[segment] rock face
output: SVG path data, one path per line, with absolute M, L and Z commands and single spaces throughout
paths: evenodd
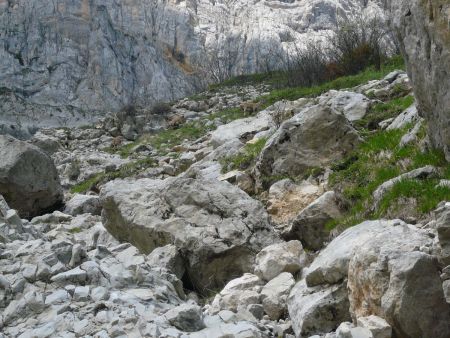
M 36 147 L 8 136 L 0 136 L 0 158 L 2 159 L 0 165 L 0 191 L 12 209 L 16 209 L 22 218 L 29 218 L 37 215 L 55 207 L 62 203 L 62 190 L 57 171 L 53 162 L 49 156 Z
M 413 84 L 414 91 L 417 101 L 419 113 L 427 119 L 431 138 L 435 146 L 442 148 L 445 152 L 448 160 L 450 160 L 450 94 L 448 88 L 450 88 L 450 76 L 446 70 L 450 69 L 450 30 L 449 26 L 450 14 L 450 4 L 445 0 L 433 0 L 425 2 L 418 0 L 389 0 L 391 22 L 399 39 L 402 51 L 405 56 L 409 76 Z
M 341 206 L 342 202 L 334 191 L 328 191 L 301 211 L 293 221 L 290 230 L 286 235 L 286 237 L 299 239 L 306 248 L 312 250 L 318 250 L 322 248 L 328 237 L 328 232 L 326 229 L 326 223 L 333 219 L 337 219 L 341 214 Z
M 257 179 L 260 184 L 268 178 L 275 176 L 289 176 L 293 177 L 304 174 L 309 169 L 325 166 L 331 162 L 339 159 L 350 151 L 360 140 L 357 133 L 345 116 L 327 106 L 316 105 L 302 111 L 290 119 L 284 122 L 278 130 L 267 142 L 258 159 L 255 170 Z
M 256 254 L 264 247 L 279 240 L 270 226 L 267 214 L 262 205 L 237 188 L 228 183 L 211 180 L 176 178 L 163 180 L 144 179 L 133 181 L 116 180 L 105 185 L 101 193 L 103 208 L 102 214 L 105 226 L 117 239 L 132 243 L 147 254 L 157 247 L 173 243 L 180 251 L 185 260 L 187 275 L 194 288 L 214 287 L 222 285 L 233 276 L 240 275 L 244 272 L 251 271 Z
M 339 323 L 350 320 L 348 296 L 345 283 L 328 286 L 322 286 L 308 287 L 303 279 L 295 285 L 290 294 L 287 301 L 289 313 L 292 321 L 293 329 L 297 337 L 308 337 L 317 334 L 324 334 L 336 329 Z
M 450 306 L 446 303 L 439 274 L 439 269 L 436 258 L 428 254 L 432 246 L 432 240 L 426 233 L 406 224 L 394 226 L 385 226 L 381 232 L 375 233 L 369 238 L 357 245 L 353 251 L 348 268 L 348 282 L 350 306 L 350 310 L 354 320 L 358 317 L 374 314 L 386 319 L 392 327 L 396 337 L 448 337 L 450 333 L 450 325 L 448 319 L 450 315 Z
M 287 51 L 299 43 L 318 38 L 335 29 L 338 20 L 354 17 L 356 12 L 366 15 L 382 15 L 380 1 L 375 0 L 351 2 L 340 0 L 290 1 L 275 2 L 259 1 L 249 6 L 245 0 L 221 1 L 198 0 L 188 1 L 135 1 L 117 2 L 112 0 L 70 1 L 13 0 L 0 2 L 0 34 L 2 43 L 0 49 L 0 107 L 3 132 L 15 132 L 9 129 L 9 124 L 21 122 L 21 126 L 80 124 L 92 119 L 93 113 L 119 109 L 129 104 L 148 106 L 156 101 L 169 101 L 193 92 L 205 84 L 204 79 L 222 80 L 229 75 L 270 70 L 279 65 Z

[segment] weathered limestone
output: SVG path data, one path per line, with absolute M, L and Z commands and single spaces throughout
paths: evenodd
M 0 194 L 2 194 L 11 208 L 16 209 L 22 218 L 31 218 L 58 206 L 62 203 L 62 190 L 56 168 L 51 158 L 37 147 L 11 137 L 0 135 L 0 158 L 2 159 L 0 163 Z

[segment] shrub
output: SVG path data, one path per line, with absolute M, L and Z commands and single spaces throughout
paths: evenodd
M 356 74 L 370 66 L 374 66 L 375 70 L 380 70 L 383 62 L 389 56 L 393 55 L 397 49 L 393 43 L 393 36 L 384 21 L 376 17 L 369 20 L 357 20 L 345 23 L 340 25 L 334 34 L 327 37 L 323 45 L 317 42 L 307 44 L 304 48 L 296 48 L 295 52 L 285 61 L 286 72 L 288 79 L 288 84 L 292 86 L 311 86 L 320 84 L 337 78 L 343 76 Z
M 151 113 L 154 114 L 159 115 L 163 115 L 168 114 L 171 110 L 171 108 L 170 104 L 163 102 L 158 102 L 153 105 L 151 109 Z

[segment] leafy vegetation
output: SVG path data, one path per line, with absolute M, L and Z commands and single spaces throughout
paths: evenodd
M 88 179 L 75 185 L 71 189 L 71 193 L 83 193 L 92 189 L 96 189 L 99 185 L 118 178 L 123 178 L 130 177 L 137 174 L 143 170 L 157 165 L 153 159 L 142 159 L 144 160 L 139 160 L 123 165 L 120 169 L 113 171 L 109 172 L 105 172 L 99 173 Z
M 272 91 L 268 95 L 260 97 L 259 100 L 266 107 L 278 101 L 286 99 L 287 100 L 295 100 L 304 97 L 316 97 L 332 89 L 337 90 L 354 87 L 368 82 L 368 81 L 381 79 L 394 70 L 404 68 L 404 60 L 399 56 L 395 56 L 384 63 L 378 71 L 373 67 L 368 68 L 358 74 L 354 75 L 343 76 L 331 81 L 322 84 L 309 87 L 292 87 L 280 89 L 276 89 Z
M 223 158 L 221 161 L 222 169 L 225 172 L 230 170 L 241 169 L 245 169 L 251 166 L 255 161 L 257 157 L 261 152 L 265 145 L 268 138 L 261 138 L 252 143 L 247 143 L 241 152 L 233 156 Z
M 356 126 L 365 128 L 370 129 L 376 129 L 381 121 L 398 116 L 400 113 L 409 107 L 414 103 L 414 97 L 410 95 L 402 97 L 396 98 L 387 102 L 378 103 L 371 107 L 369 111 L 364 118 L 356 122 Z
M 450 200 L 450 187 L 436 187 L 440 179 L 450 179 L 450 164 L 446 162 L 443 152 L 436 150 L 424 150 L 422 145 L 425 134 L 424 126 L 418 136 L 418 140 L 404 147 L 399 146 L 401 137 L 407 132 L 408 128 L 387 131 L 383 130 L 367 134 L 364 141 L 349 157 L 333 166 L 334 172 L 330 178 L 330 183 L 333 188 L 340 192 L 350 201 L 352 206 L 345 216 L 341 219 L 330 222 L 326 227 L 331 228 L 336 226 L 347 227 L 358 223 L 366 219 L 375 219 L 383 217 L 401 217 L 402 200 L 411 199 L 415 202 L 414 210 L 410 210 L 412 215 L 420 218 L 435 208 L 441 200 Z M 405 180 L 398 183 L 387 193 L 383 197 L 377 209 L 375 209 L 372 195 L 379 185 L 401 174 L 428 165 L 432 165 L 441 169 L 440 177 L 420 180 Z M 386 110 L 393 106 L 388 104 Z M 407 205 L 412 205 L 410 200 Z

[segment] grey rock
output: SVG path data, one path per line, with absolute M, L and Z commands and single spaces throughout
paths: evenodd
M 450 85 L 450 76 L 441 70 L 450 68 L 449 37 L 449 3 L 444 0 L 433 0 L 427 3 L 417 0 L 410 1 L 402 0 L 390 0 L 387 5 L 390 10 L 391 25 L 399 38 L 401 49 L 405 57 L 408 67 L 408 74 L 412 82 L 419 112 L 428 121 L 429 135 L 434 145 L 444 150 L 447 159 L 450 160 L 450 98 L 448 92 Z
M 59 139 L 53 136 L 47 135 L 44 133 L 40 131 L 37 132 L 37 133 L 33 135 L 32 140 L 31 138 L 30 143 L 36 146 L 42 150 L 49 155 L 53 154 L 62 148 L 61 144 L 59 143 Z
M 255 274 L 267 281 L 269 281 L 276 277 L 283 272 L 288 272 L 295 275 L 302 267 L 301 262 L 301 258 L 304 253 L 303 248 L 300 242 L 294 240 L 292 241 L 279 243 L 271 245 L 265 248 L 256 256 L 255 267 Z
M 308 169 L 325 166 L 343 157 L 359 143 L 360 139 L 356 131 L 342 114 L 326 106 L 316 105 L 302 111 L 290 119 L 284 122 L 278 130 L 267 142 L 258 158 L 255 170 L 256 179 L 259 186 L 264 186 L 262 178 L 269 178 L 273 176 L 286 175 L 293 177 L 305 174 Z
M 439 206 L 435 212 L 436 222 L 435 226 L 437 231 L 440 249 L 439 258 L 445 266 L 446 265 L 450 264 L 450 202 L 446 202 Z M 450 276 L 450 271 L 448 273 Z
M 428 254 L 433 244 L 433 239 L 424 231 L 410 225 L 387 226 L 382 232 L 376 233 L 363 241 L 353 250 L 348 269 L 348 283 L 350 307 L 350 311 L 355 321 L 358 317 L 367 316 L 375 313 L 384 318 L 392 327 L 394 335 L 400 337 L 446 337 L 450 335 L 450 324 L 448 320 L 450 313 L 450 305 L 446 303 L 439 274 L 439 268 L 436 257 Z M 422 290 L 419 294 L 416 290 Z
M 170 310 L 164 314 L 165 318 L 173 325 L 179 329 L 183 331 L 192 332 L 199 331 L 205 327 L 203 320 L 203 316 L 201 310 L 199 306 L 195 304 L 184 304 Z
M 75 194 L 66 204 L 64 212 L 73 216 L 76 216 L 80 214 L 89 213 L 95 215 L 101 215 L 101 205 L 98 196 L 93 195 L 89 195 Z
M 396 117 L 389 125 L 386 129 L 388 130 L 399 129 L 406 127 L 409 124 L 416 122 L 419 118 L 418 112 L 415 104 L 412 105 L 412 106 L 408 108 Z
M 179 253 L 176 246 L 170 244 L 165 246 L 156 248 L 147 256 L 147 262 L 150 266 L 155 267 L 163 267 L 175 274 L 180 280 L 183 276 L 185 271 L 183 259 Z
M 402 236 L 402 232 L 410 233 L 413 240 L 410 244 L 411 247 L 420 246 L 424 244 L 424 239 L 423 234 L 417 232 L 416 228 L 398 220 L 389 221 L 383 220 L 377 220 L 375 221 L 367 221 L 346 230 L 327 245 L 319 254 L 307 270 L 305 278 L 308 286 L 312 286 L 329 283 L 330 284 L 337 283 L 343 279 L 347 278 L 349 261 L 352 257 L 354 249 L 379 234 L 389 231 L 396 236 Z
M 350 320 L 349 305 L 346 283 L 337 284 L 329 286 L 324 286 L 308 287 L 303 279 L 296 284 L 291 291 L 287 301 L 288 309 L 292 323 L 292 327 L 296 335 L 300 337 L 307 337 L 316 334 L 324 334 L 332 331 L 336 329 L 340 323 Z
M 4 41 L 0 53 L 2 61 L 0 83 L 2 97 L 0 103 L 3 132 L 15 132 L 26 137 L 40 125 L 80 125 L 92 122 L 95 117 L 108 111 L 116 111 L 128 105 L 148 106 L 161 101 L 171 101 L 203 88 L 208 81 L 224 81 L 228 76 L 272 70 L 283 65 L 286 54 L 309 39 L 318 39 L 335 29 L 339 21 L 358 15 L 383 15 L 379 1 L 355 2 L 315 0 L 314 7 L 307 3 L 287 2 L 275 3 L 258 2 L 250 6 L 241 0 L 230 3 L 217 3 L 204 0 L 186 2 L 134 2 L 118 3 L 112 0 L 74 3 L 67 0 L 56 5 L 52 2 L 17 0 L 1 4 L 0 31 Z M 188 104 L 189 109 L 204 111 L 205 103 Z M 124 132 L 134 137 L 132 128 Z
M 262 304 L 265 312 L 270 318 L 272 320 L 278 320 L 287 310 L 287 306 L 286 301 L 290 291 L 295 284 L 295 281 L 291 273 L 284 272 L 279 275 L 270 281 L 262 288 L 261 293 Z
M 253 274 L 245 273 L 244 275 L 238 278 L 234 279 L 227 283 L 225 287 L 215 297 L 212 303 L 210 312 L 214 314 L 218 313 L 222 310 L 227 310 L 235 312 L 239 309 L 246 309 L 249 304 L 260 304 L 260 297 L 259 293 L 263 283 L 259 277 Z
M 0 136 L 0 156 L 2 159 L 0 166 L 0 191 L 12 209 L 16 209 L 22 218 L 30 218 L 39 215 L 60 205 L 62 201 L 62 190 L 57 171 L 50 157 L 36 147 L 8 136 Z
M 392 338 L 392 330 L 391 326 L 387 323 L 385 319 L 379 317 L 374 315 L 369 315 L 371 316 L 357 318 L 357 326 L 368 329 L 372 334 L 374 338 Z
M 372 333 L 369 329 L 360 327 L 353 327 L 352 323 L 346 322 L 345 322 L 340 325 L 339 326 L 336 331 L 336 338 L 374 338 Z
M 334 191 L 328 191 L 310 204 L 298 214 L 296 218 L 292 222 L 289 230 L 285 232 L 284 236 L 288 238 L 296 238 L 300 240 L 306 249 L 313 250 L 320 250 L 328 239 L 329 234 L 326 228 L 326 223 L 331 220 L 339 218 L 342 214 L 342 210 L 343 202 Z
M 350 121 L 356 121 L 361 119 L 365 116 L 369 109 L 371 105 L 371 101 L 366 96 L 362 94 L 349 91 L 341 91 L 331 90 L 318 98 L 320 104 L 325 104 L 345 115 L 346 118 Z
M 104 225 L 117 239 L 135 244 L 144 254 L 153 251 L 156 247 L 174 243 L 185 259 L 186 269 L 192 283 L 200 288 L 204 286 L 210 287 L 223 285 L 231 276 L 251 270 L 257 252 L 270 243 L 279 241 L 269 223 L 268 217 L 262 205 L 237 188 L 227 183 L 211 180 L 176 178 L 170 178 L 163 181 L 147 179 L 132 181 L 116 180 L 105 185 L 101 192 Z

